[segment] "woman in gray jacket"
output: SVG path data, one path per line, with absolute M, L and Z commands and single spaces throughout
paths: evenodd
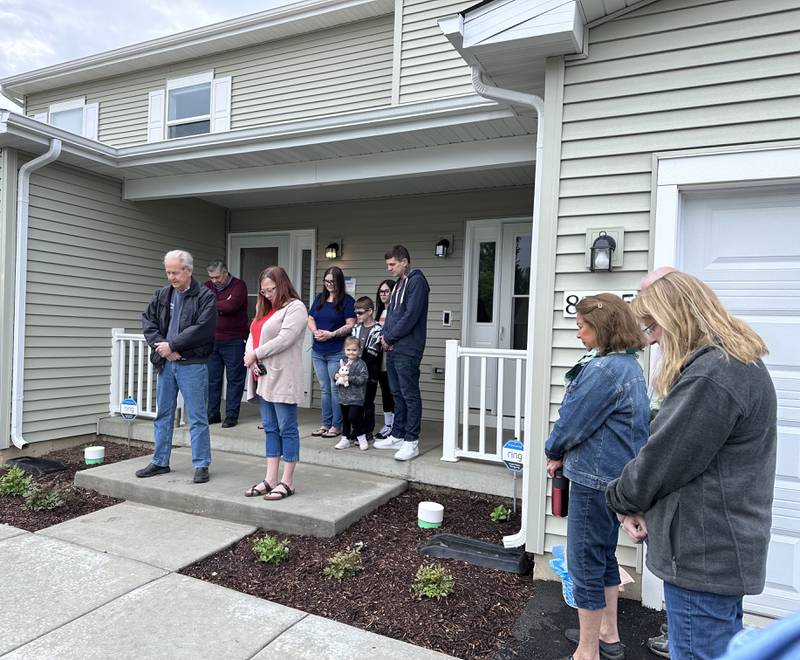
M 631 305 L 649 335 L 655 335 L 662 352 L 654 384 L 655 394 L 664 400 L 651 426 L 649 440 L 637 457 L 626 465 L 619 479 L 608 484 L 606 500 L 634 541 L 648 540 L 647 568 L 663 580 L 669 630 L 669 649 L 672 660 L 715 658 L 723 654 L 730 639 L 742 626 L 742 596 L 759 593 L 764 589 L 776 463 L 776 393 L 762 358 L 768 351 L 764 342 L 746 323 L 729 315 L 711 289 L 696 277 L 675 271 L 652 283 Z

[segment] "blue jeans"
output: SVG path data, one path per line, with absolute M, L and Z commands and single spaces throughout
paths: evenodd
M 208 375 L 209 381 L 208 404 L 208 411 L 209 417 L 219 415 L 223 380 L 223 372 L 227 374 L 226 412 L 225 417 L 238 419 L 243 391 L 245 383 L 246 371 L 243 361 L 245 346 L 245 340 L 241 339 L 215 341 L 214 348 L 208 359 Z
M 390 388 L 394 402 L 394 419 L 391 436 L 409 441 L 417 441 L 420 434 L 422 407 L 419 384 L 420 372 L 420 359 L 410 356 L 397 354 L 391 351 L 386 353 L 386 364 Z
M 312 351 L 312 363 L 321 391 L 322 419 L 322 426 L 329 428 L 334 427 L 342 429 L 342 414 L 339 402 L 337 389 L 333 379 L 334 375 L 339 369 L 339 361 L 345 357 L 343 351 L 325 355 Z
M 178 362 L 167 362 L 157 379 L 157 415 L 154 421 L 154 431 L 155 447 L 152 462 L 160 466 L 168 466 L 170 462 L 171 447 L 178 392 L 183 396 L 188 417 L 192 452 L 192 465 L 196 468 L 209 466 L 211 461 L 210 436 L 207 420 L 208 371 L 206 364 L 182 364 Z
M 266 438 L 266 457 L 271 458 L 282 456 L 285 462 L 299 462 L 299 446 L 300 442 L 297 418 L 297 404 L 270 402 L 258 397 L 261 416 Z
M 604 588 L 619 585 L 621 581 L 615 553 L 617 545 L 619 523 L 615 515 L 606 505 L 604 491 L 586 487 L 571 481 L 570 485 L 567 540 L 567 557 L 569 573 L 573 581 L 575 600 L 579 608 L 589 610 L 603 609 L 606 605 Z
M 669 630 L 669 651 L 671 660 L 711 660 L 725 654 L 727 646 L 733 636 L 742 629 L 742 619 L 743 613 L 741 596 L 725 596 L 707 592 L 693 591 L 665 582 L 663 583 Z

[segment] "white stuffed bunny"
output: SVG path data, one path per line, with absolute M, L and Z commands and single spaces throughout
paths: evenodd
M 340 365 L 339 369 L 337 373 L 337 380 L 338 384 L 345 387 L 349 387 L 349 363 L 344 360 L 340 360 Z

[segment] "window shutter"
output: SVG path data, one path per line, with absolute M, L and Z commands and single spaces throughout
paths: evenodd
M 155 142 L 164 140 L 165 89 L 154 91 L 149 93 L 148 115 L 147 138 L 148 142 Z
M 211 133 L 230 131 L 231 96 L 231 76 L 214 79 L 212 83 L 213 95 L 212 106 L 211 129 Z
M 30 116 L 34 119 L 38 121 L 43 123 L 47 123 L 48 119 L 48 114 L 49 113 L 46 112 L 42 113 L 36 113 Z
M 84 107 L 83 126 L 83 136 L 93 140 L 98 140 L 99 107 L 99 103 L 95 102 L 95 103 L 86 104 Z

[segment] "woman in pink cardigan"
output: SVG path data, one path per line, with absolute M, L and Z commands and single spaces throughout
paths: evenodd
M 275 266 L 264 269 L 259 277 L 259 291 L 255 317 L 251 324 L 243 362 L 248 369 L 247 386 L 247 400 L 257 397 L 266 438 L 266 479 L 244 492 L 247 497 L 263 496 L 265 500 L 281 500 L 294 494 L 293 474 L 299 458 L 299 433 L 297 419 L 297 406 L 304 398 L 302 347 L 308 317 L 307 310 L 283 268 Z M 279 464 L 282 456 L 284 461 L 282 480 L 278 480 Z

